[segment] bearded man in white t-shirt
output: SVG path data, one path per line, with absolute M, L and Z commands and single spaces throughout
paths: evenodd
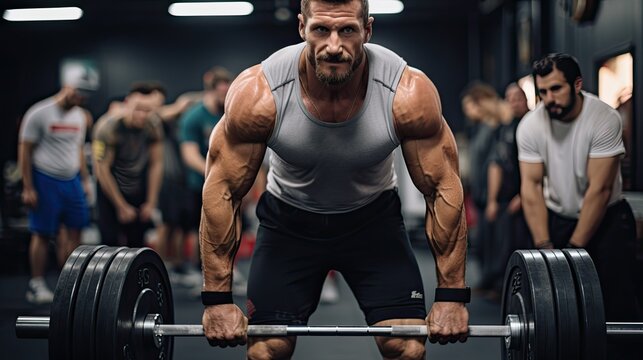
M 586 249 L 596 265 L 602 288 L 607 321 L 637 321 L 641 305 L 636 299 L 634 274 L 635 258 L 634 246 L 636 237 L 634 219 L 631 208 L 622 195 L 622 180 L 620 172 L 620 160 L 625 151 L 622 139 L 622 125 L 618 112 L 592 94 L 581 90 L 583 82 L 578 63 L 572 56 L 564 54 L 550 54 L 534 63 L 533 74 L 536 90 L 542 103 L 524 117 L 517 129 L 517 138 L 521 176 L 521 191 L 524 213 L 537 248 L 553 248 L 574 247 Z M 619 359 L 634 359 L 634 351 L 621 344 L 609 342 L 607 352 Z

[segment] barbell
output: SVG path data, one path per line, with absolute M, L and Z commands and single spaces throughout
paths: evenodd
M 167 272 L 160 257 L 151 249 L 83 245 L 74 250 L 63 267 L 54 294 L 50 317 L 36 317 L 20 316 L 16 321 L 16 334 L 18 338 L 49 338 L 49 359 L 172 359 L 173 336 L 204 336 L 202 325 L 174 325 L 172 294 Z M 558 250 L 519 250 L 513 253 L 506 268 L 502 302 L 503 325 L 469 325 L 469 337 L 498 337 L 502 339 L 503 358 L 543 360 L 606 359 L 606 336 L 643 336 L 643 323 L 605 322 L 600 284 L 592 261 L 586 251 L 579 249 Z M 423 325 L 372 326 L 315 326 L 249 325 L 248 337 L 311 336 L 427 336 L 427 328 Z

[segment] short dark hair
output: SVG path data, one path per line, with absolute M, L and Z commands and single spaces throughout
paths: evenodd
M 484 99 L 499 99 L 499 96 L 495 89 L 490 85 L 484 82 L 478 80 L 474 80 L 467 85 L 463 91 L 461 95 L 461 99 L 467 97 L 476 103 L 478 103 Z
M 164 96 L 168 96 L 165 87 L 161 83 L 153 81 L 142 81 L 140 82 L 136 82 L 131 84 L 128 94 L 139 93 L 144 95 L 148 95 L 154 92 L 160 92 Z
M 310 3 L 314 1 L 318 1 L 327 3 L 338 4 L 344 4 L 349 3 L 356 0 L 301 0 L 301 12 L 305 19 L 310 17 Z M 369 12 L 369 5 L 368 0 L 361 0 L 362 6 L 362 12 L 361 16 L 363 20 L 364 25 L 368 24 Z
M 536 76 L 544 77 L 551 73 L 555 69 L 556 69 L 562 72 L 567 82 L 573 87 L 577 78 L 582 77 L 578 62 L 572 55 L 561 53 L 551 53 L 533 63 L 533 69 L 532 73 L 535 83 Z
M 204 88 L 207 90 L 211 90 L 215 88 L 221 82 L 225 82 L 230 83 L 233 77 L 231 73 L 226 69 L 222 67 L 218 66 L 215 66 L 206 72 L 209 76 L 204 77 Z

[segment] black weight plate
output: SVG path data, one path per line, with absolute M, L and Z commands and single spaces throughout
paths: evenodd
M 92 257 L 102 246 L 98 246 L 80 245 L 70 255 L 66 261 L 60 273 L 54 293 L 54 298 L 52 303 L 50 312 L 49 335 L 49 359 L 54 360 L 67 360 L 71 358 L 72 340 L 72 328 L 78 288 L 87 265 Z
M 580 330 L 580 357 L 584 360 L 603 360 L 607 358 L 606 345 L 606 328 L 603 299 L 600 283 L 597 273 L 592 260 L 588 253 L 582 249 L 563 249 L 562 251 L 567 258 L 573 273 L 577 293 Z
M 522 336 L 521 343 L 518 349 L 506 349 L 503 341 L 502 352 L 504 359 L 521 360 L 548 360 L 556 358 L 557 340 L 556 321 L 554 311 L 554 300 L 548 268 L 542 255 L 536 250 L 518 250 L 512 254 L 506 268 L 502 302 L 502 322 L 510 314 L 518 315 L 519 319 L 522 324 Z
M 125 247 L 106 247 L 97 251 L 88 264 L 79 287 L 78 294 L 78 300 L 76 303 L 73 332 L 73 359 L 80 360 L 94 359 L 94 350 L 96 341 L 95 334 L 95 327 L 99 301 L 101 292 L 106 274 L 113 259 L 117 253 L 126 249 Z
M 112 263 L 105 279 L 105 285 L 101 294 L 97 324 L 97 335 L 102 340 L 96 345 L 97 359 L 172 359 L 173 338 L 169 337 L 165 338 L 161 348 L 157 348 L 151 343 L 141 344 L 141 337 L 135 327 L 136 322 L 141 320 L 148 313 L 156 313 L 161 315 L 164 323 L 169 324 L 174 322 L 172 294 L 167 272 L 161 259 L 153 250 L 146 248 L 128 250 L 118 254 Z
M 571 269 L 565 256 L 560 250 L 540 250 L 547 264 L 549 271 L 555 303 L 555 313 L 557 322 L 558 336 L 558 355 L 557 359 L 564 360 L 575 360 L 579 359 L 580 344 L 580 334 L 576 292 L 575 286 Z

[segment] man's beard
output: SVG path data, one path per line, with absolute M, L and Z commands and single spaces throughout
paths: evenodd
M 317 57 L 309 60 L 315 67 L 316 76 L 320 82 L 327 86 L 336 86 L 344 84 L 352 78 L 355 71 L 359 66 L 363 59 L 363 54 L 360 54 L 354 61 L 346 73 L 339 73 L 335 70 L 331 70 L 331 75 L 324 74 L 321 70 L 320 62 L 323 61 L 330 63 L 351 63 L 351 58 L 347 56 L 333 55 L 335 56 L 325 55 L 320 55 Z
M 546 106 L 547 111 L 551 119 L 561 120 L 570 113 L 573 109 L 575 105 L 577 100 L 575 94 L 571 94 L 569 106 L 561 107 L 557 105 L 550 105 Z M 553 112 L 553 108 L 556 108 L 554 107 L 558 107 L 562 108 L 560 113 Z

